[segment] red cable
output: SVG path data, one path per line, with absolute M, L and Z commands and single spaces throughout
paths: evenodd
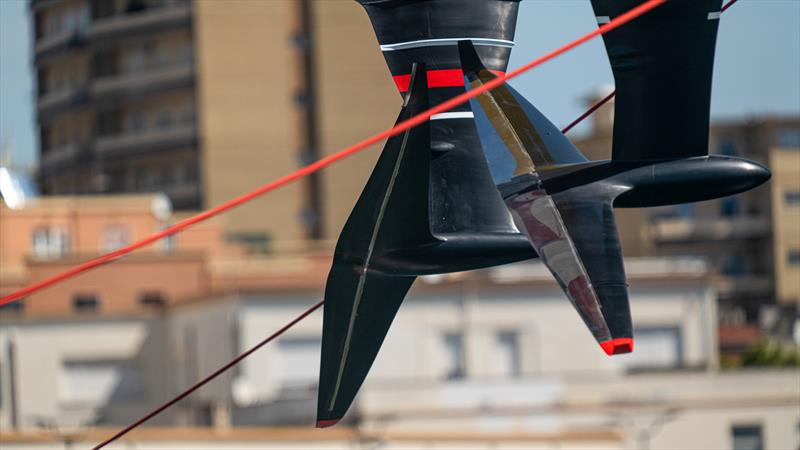
M 738 1 L 739 0 L 731 0 L 724 5 L 723 5 L 720 11 L 720 12 L 724 12 L 726 10 Z
M 607 96 L 599 101 L 568 125 L 561 130 L 564 135 L 576 125 L 581 122 L 586 118 L 593 113 L 607 102 L 611 100 L 615 95 L 615 91 L 613 91 Z
M 163 238 L 174 234 L 190 226 L 210 218 L 314 172 L 383 140 L 401 133 L 426 121 L 433 115 L 447 111 L 466 102 L 482 93 L 500 86 L 505 82 L 590 40 L 622 25 L 666 2 L 668 0 L 648 0 L 589 33 L 506 74 L 439 104 L 390 128 L 361 141 L 337 153 L 328 156 L 252 191 L 216 206 L 199 214 L 181 221 L 141 240 L 109 253 L 90 260 L 61 273 L 45 279 L 0 298 L 0 306 L 8 304 L 54 284 L 115 260 L 127 254 Z
M 97 450 L 104 447 L 160 413 L 181 400 L 185 398 L 190 394 L 203 386 L 248 356 L 256 351 L 288 330 L 297 323 L 305 318 L 324 304 L 324 299 L 308 309 L 274 333 L 237 357 L 215 371 L 175 397 L 152 411 L 143 417 L 129 425 L 109 438 L 95 446 L 92 450 Z

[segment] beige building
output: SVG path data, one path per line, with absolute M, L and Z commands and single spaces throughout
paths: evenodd
M 32 0 L 30 9 L 35 27 L 34 61 L 38 77 L 38 119 L 41 137 L 40 184 L 46 194 L 72 194 L 164 191 L 177 209 L 208 208 L 288 173 L 300 166 L 392 125 L 400 104 L 366 15 L 356 2 L 211 0 Z M 228 239 L 243 241 L 254 250 L 291 250 L 306 238 L 334 240 L 378 156 L 374 148 L 320 174 L 295 183 L 219 218 Z
M 773 256 L 775 275 L 775 290 L 776 296 L 781 302 L 800 304 L 800 151 L 796 148 L 783 147 L 779 145 L 769 150 L 769 164 L 773 172 L 771 195 L 771 200 L 773 224 Z
M 33 200 L 23 208 L 11 209 L 0 198 L 0 291 L 3 295 L 69 269 L 86 260 L 142 239 L 176 221 L 169 208 L 169 204 L 164 195 L 146 195 L 132 195 L 44 197 Z M 244 252 L 239 248 L 225 243 L 222 229 L 212 223 L 202 223 L 180 234 L 154 244 L 107 266 L 99 268 L 32 295 L 23 301 L 5 306 L 19 316 L 108 315 L 112 316 L 139 311 L 157 310 L 181 298 L 195 295 L 213 287 L 208 276 L 209 260 L 236 257 Z
M 463 448 L 468 449 L 595 448 L 634 449 L 759 448 L 772 449 L 795 448 L 799 442 L 797 369 L 720 372 L 717 368 L 715 295 L 706 265 L 699 259 L 628 259 L 636 342 L 634 354 L 609 358 L 599 348 L 543 265 L 534 261 L 465 274 L 421 278 L 400 311 L 351 413 L 334 429 L 313 430 L 322 315 L 319 311 L 151 423 L 124 438 L 122 446 L 141 448 Z M 213 293 L 172 304 L 160 311 L 142 311 L 109 317 L 98 315 L 0 316 L 0 444 L 10 449 L 90 447 L 251 346 L 317 301 L 322 291 L 315 274 L 308 272 L 293 279 L 263 274 L 271 282 L 268 290 Z

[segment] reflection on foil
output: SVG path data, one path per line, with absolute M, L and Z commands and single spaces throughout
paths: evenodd
M 611 339 L 611 334 L 603 317 L 599 301 L 576 249 L 567 231 L 560 214 L 553 199 L 542 189 L 508 197 L 506 203 L 518 227 L 526 234 L 542 261 L 546 265 L 577 310 L 595 337 L 600 341 Z

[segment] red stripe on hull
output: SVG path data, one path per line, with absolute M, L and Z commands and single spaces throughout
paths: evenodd
M 603 349 L 609 356 L 619 354 L 632 353 L 634 346 L 634 342 L 633 338 L 618 338 L 607 341 L 601 342 L 600 344 Z
M 339 422 L 338 418 L 333 420 L 318 420 L 316 424 L 316 428 L 325 428 L 330 427 L 335 425 Z
M 464 77 L 461 69 L 443 69 L 441 70 L 431 70 L 427 72 L 428 88 L 455 87 L 464 86 Z M 394 81 L 399 91 L 403 93 L 408 91 L 410 83 L 411 74 L 393 76 Z M 506 73 L 501 71 L 489 70 L 496 75 L 501 76 Z

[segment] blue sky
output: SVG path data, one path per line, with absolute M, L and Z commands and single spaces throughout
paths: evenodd
M 777 114 L 800 115 L 800 0 L 741 0 L 722 15 L 718 40 L 712 100 L 712 119 L 730 119 Z M 33 164 L 38 153 L 34 122 L 34 95 L 31 60 L 31 35 L 25 0 L 0 0 L 0 143 L 10 135 L 14 141 L 14 161 L 23 164 Z M 582 112 L 586 96 L 600 87 L 614 83 L 601 41 L 597 39 L 518 78 L 512 84 L 558 125 L 564 125 Z M 596 23 L 588 0 L 526 0 L 521 5 L 516 37 L 517 44 L 512 54 L 511 68 L 516 67 L 594 28 Z

